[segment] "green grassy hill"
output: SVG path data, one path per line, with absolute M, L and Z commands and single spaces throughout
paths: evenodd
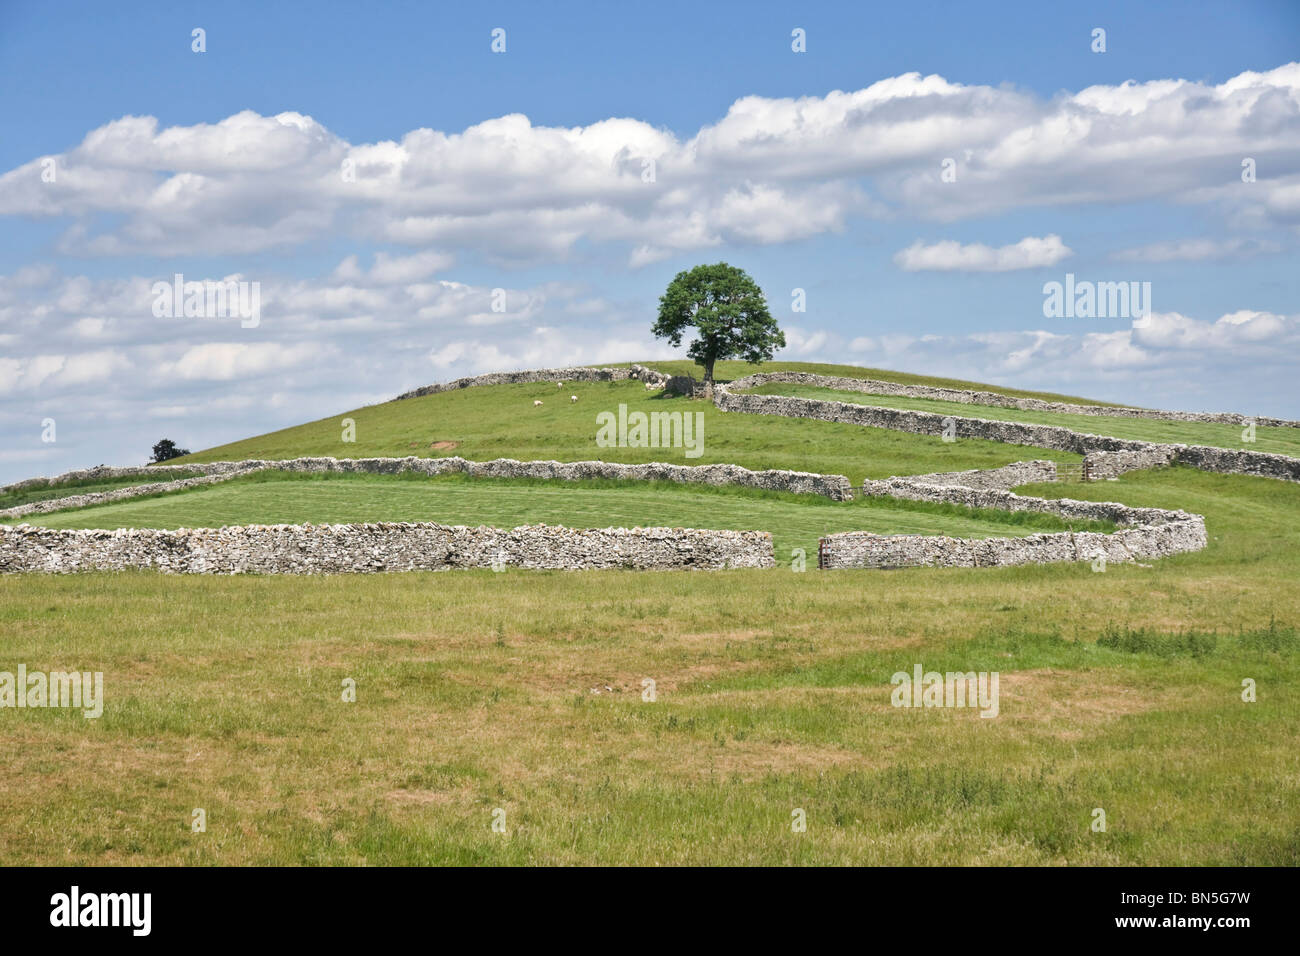
M 594 459 L 631 463 L 662 461 L 685 464 L 733 463 L 756 469 L 777 468 L 845 474 L 856 483 L 862 478 L 993 467 L 1032 456 L 1061 461 L 1077 461 L 1078 457 L 1055 451 L 1027 452 L 1024 448 L 968 439 L 951 445 L 928 437 L 821 422 L 788 420 L 778 429 L 756 416 L 724 413 L 708 404 L 646 392 L 639 382 L 610 383 L 567 382 L 561 389 L 550 383 L 478 387 L 337 412 L 327 418 L 207 449 L 174 461 L 178 464 L 252 458 L 278 459 L 318 455 L 341 457 L 461 456 L 475 460 L 498 458 L 577 460 Z M 1054 424 L 1085 432 L 1146 441 L 1212 445 L 1300 455 L 1300 429 L 1259 428 L 1255 444 L 1242 444 L 1240 426 L 1023 411 L 934 400 L 873 395 L 786 384 L 770 384 L 755 391 L 1019 422 Z M 704 413 L 704 451 L 700 457 L 687 458 L 683 449 L 602 448 L 596 444 L 596 413 L 617 410 L 621 403 L 630 411 Z M 730 381 L 756 371 L 797 371 L 942 387 L 997 391 L 1011 396 L 1100 405 L 1113 404 L 1080 397 L 846 365 L 782 362 L 753 366 L 740 362 L 721 362 L 715 371 L 720 381 Z M 646 363 L 669 374 L 699 374 L 699 367 L 685 360 Z M 344 442 L 344 419 L 355 421 L 355 442 Z
M 458 456 L 476 460 L 499 458 L 575 460 L 594 459 L 632 463 L 663 461 L 679 464 L 735 463 L 753 469 L 777 468 L 847 475 L 852 482 L 901 474 L 995 467 L 1029 457 L 1025 448 L 979 440 L 948 443 L 939 438 L 843 424 L 788 419 L 778 423 L 764 417 L 722 412 L 710 403 L 648 392 L 639 381 L 542 383 L 474 387 L 345 411 L 335 416 L 174 459 L 171 464 L 252 458 Z M 616 488 L 540 487 L 525 492 L 495 479 L 454 483 L 423 480 L 396 484 L 381 477 L 325 486 L 301 476 L 270 487 L 268 475 L 170 495 L 164 499 L 134 500 L 27 520 L 56 527 L 203 526 L 306 521 L 425 520 L 505 526 L 542 522 L 572 526 L 661 525 L 773 531 L 782 560 L 797 546 L 814 553 L 819 535 L 845 529 L 976 537 L 1016 532 L 1009 515 L 974 516 L 956 509 L 938 509 L 919 519 L 915 507 L 877 502 L 828 510 L 806 495 L 777 504 L 759 495 L 719 497 L 715 492 L 671 486 L 652 490 L 630 482 Z M 689 414 L 702 423 L 701 455 L 689 457 L 687 447 L 646 448 L 604 447 L 597 443 L 598 413 L 618 414 L 621 405 L 631 412 Z M 774 368 L 878 375 L 876 370 L 776 362 Z M 725 363 L 718 373 L 725 377 L 753 370 L 743 363 Z M 1079 456 L 1044 450 L 1039 456 L 1068 463 Z M 1024 526 L 1021 533 L 1067 527 L 1051 522 Z M 659 363 L 667 371 L 685 371 L 689 363 Z M 344 421 L 351 419 L 355 441 L 345 441 Z
M 173 464 L 250 458 L 279 459 L 318 455 L 341 457 L 461 456 L 475 460 L 498 458 L 737 464 L 755 469 L 780 468 L 847 475 L 856 484 L 866 477 L 998 466 L 1029 457 L 1025 448 L 977 440 L 948 443 L 938 438 L 849 425 L 725 413 L 708 403 L 646 391 L 640 381 L 482 386 L 371 406 L 173 460 Z M 315 476 L 261 474 L 229 483 L 28 518 L 27 522 L 54 527 L 201 527 L 231 524 L 416 520 L 508 526 L 537 522 L 582 527 L 661 525 L 772 531 L 781 562 L 797 547 L 814 554 L 821 534 L 849 530 L 979 537 L 1066 529 L 1067 523 L 994 512 L 978 515 L 963 509 L 877 501 L 836 504 L 808 496 L 776 496 L 736 489 L 649 487 L 640 483 L 535 484 L 523 492 L 517 482 L 376 476 L 324 483 Z M 627 410 L 696 416 L 702 423 L 701 455 L 689 456 L 687 447 L 648 448 L 604 447 L 597 443 L 598 413 L 618 414 L 621 405 Z M 832 373 L 886 374 L 877 370 L 777 362 L 777 367 Z M 724 363 L 719 373 L 726 378 L 752 369 L 743 363 Z M 1040 456 L 1066 462 L 1079 459 L 1065 452 L 1043 451 Z M 354 423 L 355 441 L 345 441 L 344 420 Z M 689 363 L 659 363 L 672 372 L 686 371 Z
M 566 383 L 561 390 L 551 383 L 475 387 L 343 411 L 324 419 L 194 453 L 168 464 L 248 459 L 282 459 L 305 456 L 361 457 L 458 456 L 474 460 L 499 458 L 609 461 L 631 463 L 662 461 L 678 464 L 734 463 L 753 469 L 777 468 L 847 475 L 852 481 L 906 474 L 995 467 L 1033 456 L 1060 461 L 1078 461 L 1080 457 L 1062 452 L 1027 452 L 1025 448 L 979 440 L 945 443 L 938 438 L 844 424 L 787 419 L 778 425 L 762 416 L 722 412 L 709 403 L 649 392 L 638 382 Z M 598 412 L 617 413 L 621 404 L 631 411 L 698 413 L 703 416 L 703 455 L 689 459 L 684 448 L 603 448 L 596 443 Z M 355 442 L 344 442 L 343 419 L 355 421 Z

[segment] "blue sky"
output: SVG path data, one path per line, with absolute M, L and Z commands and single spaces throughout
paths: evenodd
M 195 449 L 386 398 L 409 386 L 504 367 L 611 362 L 672 354 L 648 335 L 657 297 L 676 270 L 720 258 L 747 268 L 763 286 L 792 343 L 784 357 L 924 371 L 1150 405 L 1300 416 L 1294 373 L 1300 293 L 1300 69 L 1300 4 L 1286 2 L 1101 4 L 686 4 L 623 5 L 370 3 L 75 4 L 3 2 L 0 16 L 0 481 L 102 462 L 136 463 L 162 435 Z M 179 271 L 192 281 L 236 276 L 261 283 L 262 317 L 255 329 L 220 319 L 160 319 L 150 311 L 150 285 Z M 1043 285 L 1071 273 L 1086 280 L 1151 282 L 1152 316 L 1044 317 Z M 339 185 L 336 169 L 350 158 L 363 170 L 357 189 Z M 486 307 L 492 289 L 508 290 L 505 315 Z M 808 311 L 791 313 L 792 289 L 807 290 Z M 1257 162 L 1257 181 L 1241 182 L 1242 158 Z M 506 30 L 506 52 L 492 53 L 490 31 Z M 806 30 L 806 52 L 791 51 L 792 29 Z M 206 30 L 206 52 L 191 51 L 193 28 Z M 651 184 L 637 176 L 647 157 L 657 163 Z M 57 441 L 42 441 L 44 419 L 57 421 Z M 944 159 L 955 161 L 956 183 L 940 180 Z M 1096 27 L 1106 30 L 1106 52 L 1091 50 Z M 42 159 L 53 160 L 56 181 L 41 180 Z

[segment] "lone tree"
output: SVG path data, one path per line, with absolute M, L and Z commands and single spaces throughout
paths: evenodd
M 159 463 L 171 459 L 191 454 L 190 450 L 178 448 L 172 440 L 162 439 L 153 446 L 151 463 Z
M 745 271 L 721 262 L 713 265 L 701 265 L 675 276 L 660 300 L 658 318 L 652 330 L 657 337 L 667 338 L 674 347 L 679 346 L 687 328 L 694 326 L 700 335 L 689 347 L 688 356 L 704 368 L 705 394 L 712 395 L 715 362 L 738 357 L 752 363 L 770 360 L 775 350 L 785 346 L 785 337 L 769 312 L 761 289 Z

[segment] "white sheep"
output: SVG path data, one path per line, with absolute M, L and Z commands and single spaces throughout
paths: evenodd
M 557 382 L 557 389 L 562 389 L 564 382 L 560 381 L 561 382 Z
M 571 395 L 570 398 L 571 403 L 575 403 L 578 401 L 578 397 L 575 395 Z
M 543 405 L 543 402 L 540 400 L 535 400 L 533 404 L 535 408 Z

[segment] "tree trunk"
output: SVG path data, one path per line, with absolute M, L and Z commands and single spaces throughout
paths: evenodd
M 713 401 L 714 377 L 714 371 L 715 359 L 710 358 L 705 362 L 704 369 L 704 376 L 702 388 L 704 398 L 709 401 Z

